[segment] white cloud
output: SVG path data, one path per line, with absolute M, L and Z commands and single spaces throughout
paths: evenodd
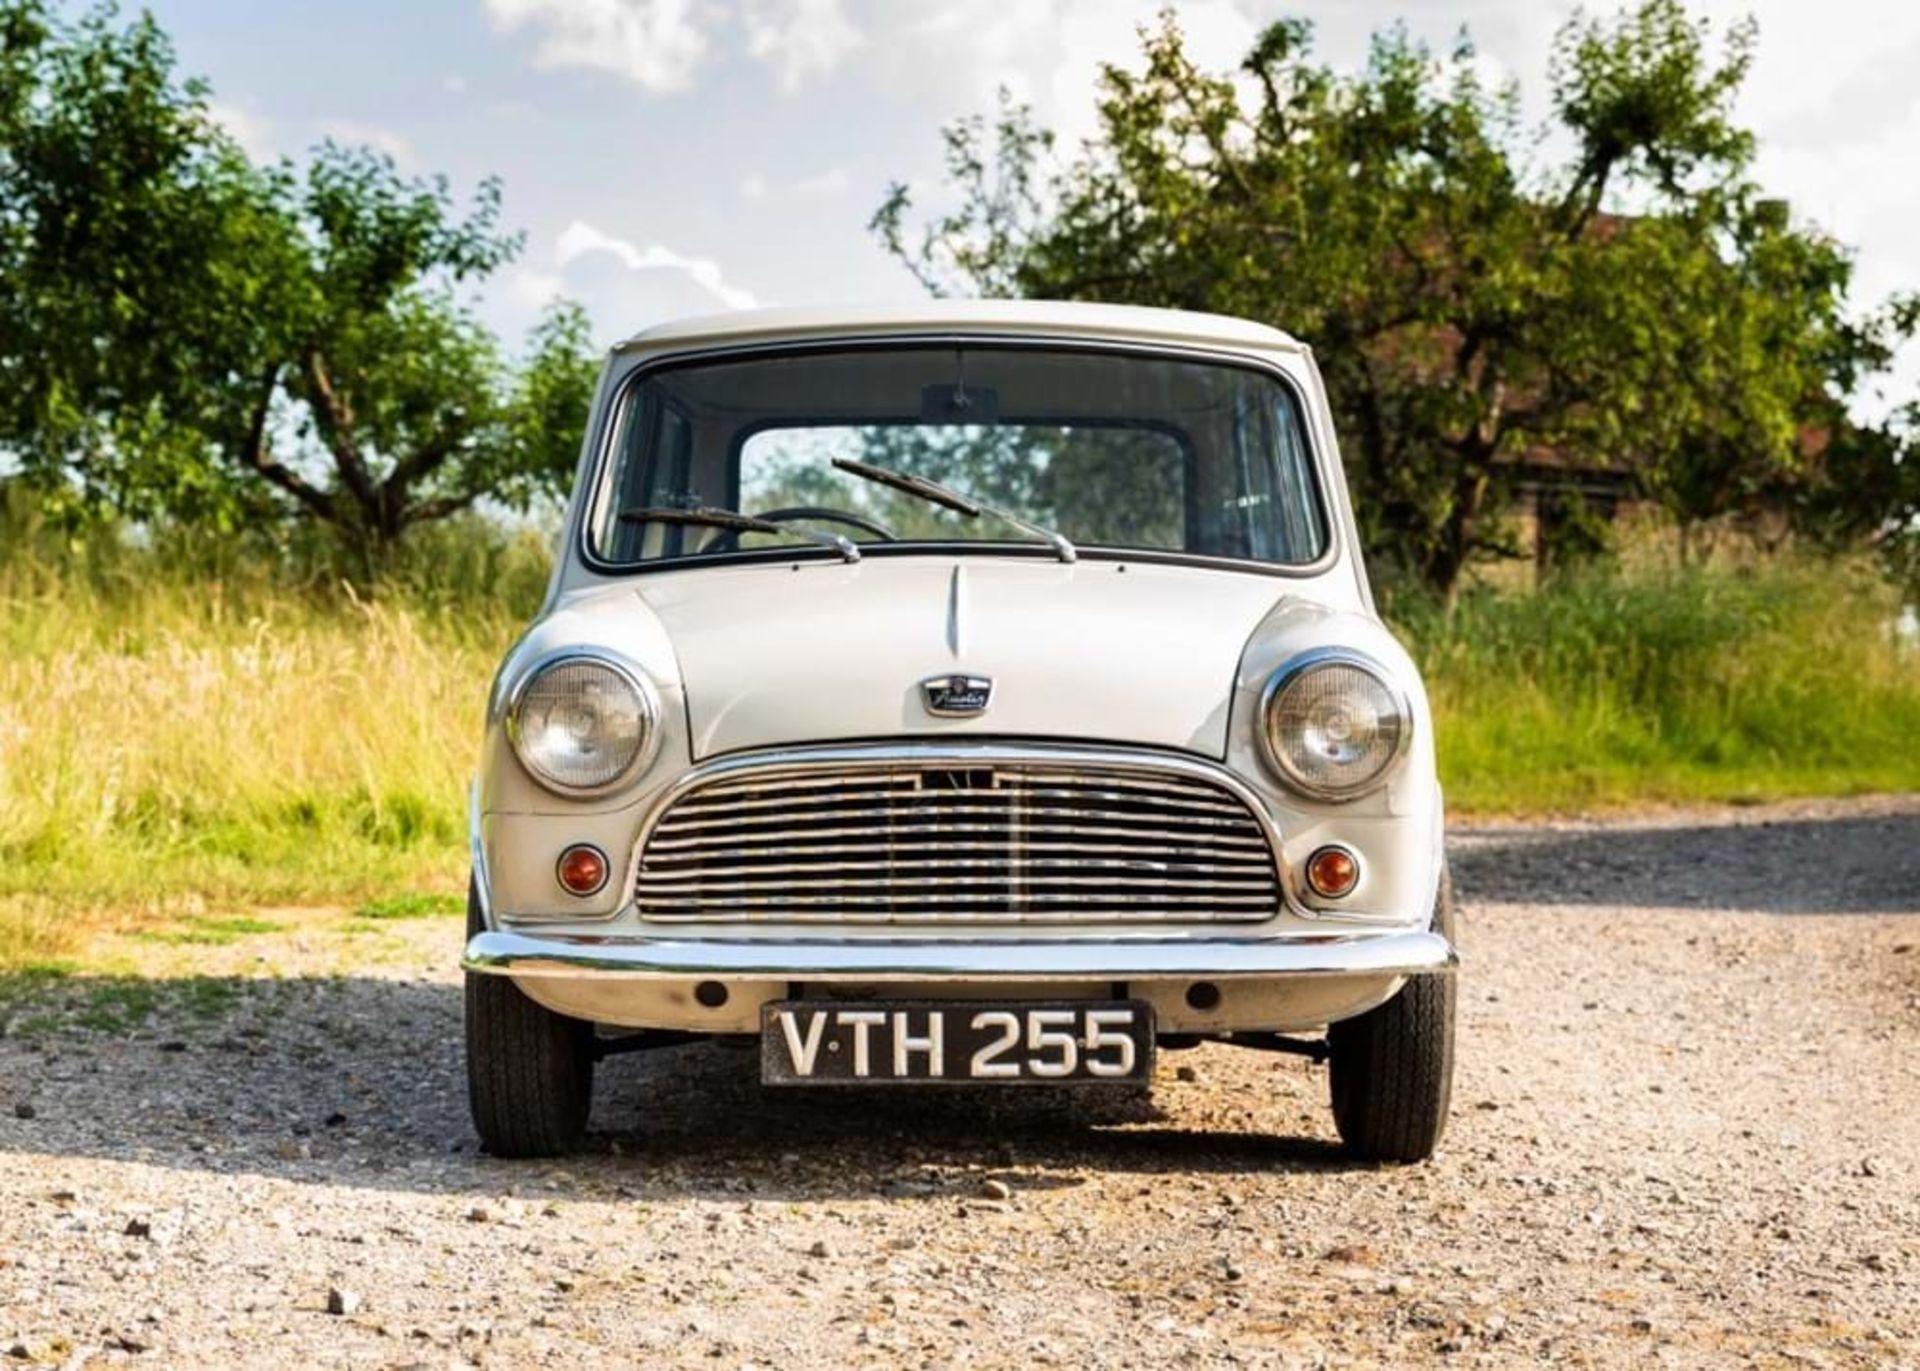
M 744 17 L 748 54 L 771 69 L 778 87 L 785 92 L 797 91 L 811 78 L 829 75 L 851 53 L 865 44 L 865 37 L 846 16 L 840 0 L 752 0 Z
M 207 105 L 207 114 L 212 121 L 226 130 L 249 156 L 257 161 L 269 161 L 275 154 L 270 134 L 272 125 L 268 120 L 242 107 L 215 101 Z
M 483 0 L 497 31 L 538 35 L 532 60 L 542 68 L 576 67 L 613 71 L 655 94 L 689 92 L 709 61 L 735 55 L 734 45 L 767 70 L 776 88 L 789 94 L 850 66 L 859 78 L 948 114 L 986 107 L 1004 84 L 1070 139 L 1092 129 L 1094 79 L 1103 61 L 1137 61 L 1139 27 L 1158 23 L 1163 0 L 926 0 L 912 5 L 893 0 L 739 0 L 740 8 L 710 0 Z M 1281 0 L 1183 0 L 1177 13 L 1191 52 L 1205 65 L 1231 71 Z
M 382 126 L 351 119 L 340 118 L 322 121 L 318 130 L 323 137 L 348 146 L 364 146 L 388 156 L 396 163 L 404 167 L 414 162 L 414 150 L 411 143 L 403 136 Z
M 530 27 L 540 33 L 533 60 L 541 68 L 582 67 L 616 73 L 654 95 L 688 91 L 711 46 L 705 29 L 695 17 L 693 0 L 485 0 L 485 9 L 497 30 L 511 34 Z
M 1140 65 L 1140 28 L 1157 26 L 1163 0 L 944 0 L 936 5 L 883 7 L 886 28 L 874 35 L 874 48 L 887 58 L 872 69 L 875 82 L 896 95 L 905 94 L 945 115 L 988 111 L 1003 86 L 1018 101 L 1032 104 L 1040 123 L 1057 132 L 1066 151 L 1095 130 L 1097 79 L 1103 64 Z M 1176 11 L 1188 51 L 1203 68 L 1230 72 L 1236 68 L 1274 7 L 1259 0 L 1186 0 Z
M 763 200 L 767 195 L 769 188 L 766 178 L 758 173 L 749 173 L 739 181 L 738 192 L 742 198 L 751 201 Z
M 576 219 L 550 240 L 535 261 L 515 263 L 499 274 L 486 293 L 484 312 L 492 326 L 506 337 L 521 337 L 555 299 L 578 300 L 589 312 L 596 340 L 604 346 L 662 320 L 714 312 L 716 308 L 750 308 L 759 302 L 754 293 L 729 281 L 716 261 L 681 254 L 663 246 L 637 244 Z
M 685 256 L 661 245 L 639 246 L 611 235 L 580 220 L 574 220 L 562 231 L 555 244 L 555 260 L 563 271 L 581 258 L 598 253 L 608 254 L 634 272 L 661 270 L 680 272 L 729 309 L 753 308 L 758 302 L 753 293 L 726 280 L 718 264 L 710 259 Z
M 847 190 L 851 183 L 851 176 L 844 167 L 833 167 L 816 175 L 804 178 L 795 183 L 794 190 L 801 195 L 837 195 Z

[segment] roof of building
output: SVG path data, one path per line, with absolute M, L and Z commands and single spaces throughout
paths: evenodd
M 1028 335 L 1063 335 L 1147 342 L 1173 342 L 1271 350 L 1304 351 L 1303 345 L 1286 333 L 1266 325 L 1227 316 L 1135 306 L 1035 300 L 973 300 L 929 299 L 905 304 L 793 307 L 736 311 L 679 319 L 648 328 L 617 346 L 616 352 L 684 345 L 723 345 L 851 335 L 937 333 L 982 333 Z

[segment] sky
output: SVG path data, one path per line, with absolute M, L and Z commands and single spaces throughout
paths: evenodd
M 485 290 L 483 316 L 511 338 L 520 335 L 556 293 L 584 300 L 605 342 L 674 316 L 755 305 L 913 299 L 920 289 L 864 227 L 892 179 L 937 194 L 943 124 L 991 108 L 1000 86 L 1027 100 L 1067 144 L 1092 131 L 1096 74 L 1102 62 L 1130 60 L 1160 0 L 325 0 L 149 0 L 189 72 L 210 79 L 217 116 L 258 156 L 300 155 L 326 136 L 386 149 L 409 171 L 446 173 L 462 194 L 488 174 L 503 179 L 507 222 L 526 231 L 525 252 Z M 1759 53 L 1737 111 L 1759 137 L 1758 179 L 1858 253 L 1860 303 L 1920 285 L 1920 7 L 1910 0 L 1693 0 L 1693 12 L 1723 26 L 1749 13 L 1760 22 Z M 1490 74 L 1518 76 L 1529 112 L 1545 115 L 1548 46 L 1574 6 L 1542 0 L 1184 0 L 1174 6 L 1194 54 L 1206 66 L 1231 69 L 1266 22 L 1290 13 L 1314 20 L 1318 52 L 1340 65 L 1358 65 L 1371 33 L 1398 20 L 1440 48 L 1467 27 Z

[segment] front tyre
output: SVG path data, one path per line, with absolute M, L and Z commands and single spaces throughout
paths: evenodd
M 585 1133 L 591 1101 L 594 1059 L 591 1024 L 552 1012 L 526 996 L 510 978 L 468 971 L 465 976 L 465 1041 L 471 1115 L 478 1135 L 489 1154 L 505 1158 L 550 1157 L 567 1153 Z M 470 882 L 467 925 L 469 940 L 483 929 L 476 886 Z
M 1350 1155 L 1363 1160 L 1411 1162 L 1429 1159 L 1441 1139 L 1449 1116 L 1454 1060 L 1456 977 L 1452 973 L 1411 977 L 1395 997 L 1363 1015 L 1331 1025 L 1328 1032 L 1331 1097 L 1336 1127 Z M 1452 939 L 1455 925 L 1450 876 L 1443 867 L 1433 919 L 1433 928 Z

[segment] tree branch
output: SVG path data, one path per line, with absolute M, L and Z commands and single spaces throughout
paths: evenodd
M 464 511 L 472 506 L 483 492 L 476 490 L 462 494 L 438 497 L 418 503 L 402 511 L 404 524 L 409 524 L 433 521 L 446 518 Z
M 308 349 L 305 359 L 306 379 L 316 402 L 313 408 L 318 426 L 346 485 L 364 511 L 371 515 L 377 511 L 378 499 L 366 465 L 353 441 L 354 417 L 350 407 L 337 391 L 323 356 L 317 349 Z
M 1202 111 L 1192 84 L 1200 77 L 1182 53 L 1176 62 L 1169 64 L 1168 80 L 1186 109 L 1190 119 L 1211 152 L 1213 160 L 1223 171 L 1248 204 L 1256 200 L 1256 192 L 1242 164 L 1227 145 L 1207 113 Z
M 382 496 L 398 505 L 409 487 L 438 468 L 453 454 L 460 442 L 460 436 L 444 432 L 421 444 L 405 458 L 395 463 L 391 472 L 381 484 Z
M 280 381 L 280 368 L 277 364 L 267 370 L 262 379 L 260 391 L 241 452 L 243 462 L 260 476 L 307 507 L 317 517 L 330 522 L 338 520 L 337 504 L 329 493 L 314 486 L 290 468 L 271 458 L 267 432 L 273 397 Z
M 1617 159 L 1612 152 L 1592 154 L 1582 162 L 1581 168 L 1554 211 L 1555 217 L 1561 223 L 1565 240 L 1571 242 L 1579 239 L 1598 211 Z

